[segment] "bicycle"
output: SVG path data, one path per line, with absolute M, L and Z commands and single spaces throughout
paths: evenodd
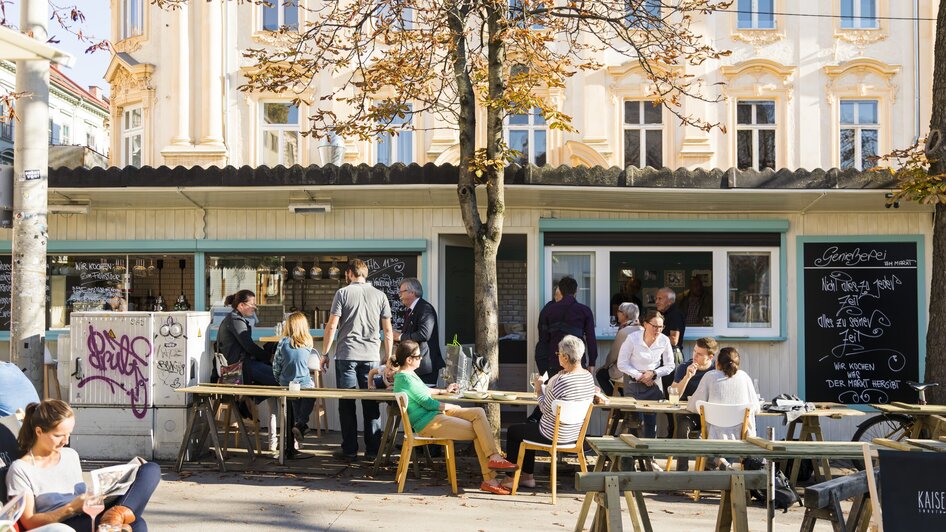
M 884 438 L 899 441 L 909 438 L 929 438 L 932 432 L 931 428 L 928 424 L 929 415 L 913 415 L 902 413 L 891 413 L 883 412 L 866 420 L 859 425 L 853 436 L 852 441 L 870 443 L 876 438 Z M 936 383 L 920 383 L 909 381 L 905 383 L 918 392 L 918 405 L 926 405 L 925 389 L 940 385 Z

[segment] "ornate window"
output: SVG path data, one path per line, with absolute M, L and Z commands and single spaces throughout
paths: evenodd
M 758 170 L 765 168 L 776 169 L 776 103 L 772 100 L 747 100 L 736 103 L 736 116 L 737 168 L 742 169 L 752 168 Z
M 122 113 L 121 130 L 121 166 L 127 166 L 138 167 L 142 166 L 143 126 L 143 108 L 139 106 L 125 108 Z
M 661 0 L 625 0 L 625 22 L 628 28 L 639 30 L 644 29 L 656 27 L 656 21 L 661 18 Z
M 261 6 L 262 14 L 261 18 L 263 31 L 276 31 L 283 27 L 294 30 L 298 30 L 299 26 L 299 0 L 266 0 Z
M 120 32 L 119 36 L 121 40 L 144 34 L 144 0 L 121 0 L 120 9 Z
M 660 169 L 663 165 L 663 135 L 664 131 L 663 120 L 663 106 L 654 102 L 645 100 L 626 100 L 624 104 L 623 119 L 624 166 L 644 167 L 649 166 Z
M 879 155 L 879 139 L 880 125 L 878 119 L 878 102 L 874 100 L 840 100 L 840 167 L 844 169 L 855 168 L 859 170 L 865 170 L 876 166 L 876 161 L 871 158 Z
M 277 165 L 290 166 L 300 163 L 300 129 L 299 108 L 295 105 L 285 102 L 263 102 L 260 104 L 261 114 L 260 126 L 261 138 L 259 150 L 259 160 L 260 164 L 272 167 Z
M 877 0 L 840 0 L 841 24 L 841 29 L 879 29 L 879 24 L 877 10 Z
M 513 114 L 505 119 L 504 136 L 507 144 L 510 148 L 520 153 L 512 162 L 521 165 L 533 164 L 537 166 L 544 166 L 547 162 L 547 138 L 548 132 L 545 120 L 539 108 L 533 108 L 530 112 L 522 114 Z
M 774 6 L 775 0 L 739 0 L 738 5 L 737 28 L 742 29 L 775 29 Z
M 6 117 L 9 111 L 5 105 L 0 105 L 0 139 L 11 141 L 13 140 L 13 120 Z
M 397 132 L 388 132 L 379 134 L 376 141 L 377 159 L 377 164 L 390 165 L 396 163 L 408 164 L 415 162 L 414 149 L 414 133 L 412 127 L 413 120 L 412 105 L 408 103 L 408 110 L 403 117 L 395 116 L 390 125 Z

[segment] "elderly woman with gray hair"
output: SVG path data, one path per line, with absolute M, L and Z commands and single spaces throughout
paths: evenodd
M 623 381 L 624 375 L 617 367 L 618 356 L 622 346 L 627 337 L 632 333 L 643 330 L 639 322 L 639 307 L 633 302 L 624 302 L 617 308 L 616 313 L 619 324 L 619 328 L 604 364 L 596 371 L 595 376 L 599 386 L 604 394 L 610 396 L 614 393 L 613 381 Z
M 542 414 L 539 423 L 527 423 L 510 426 L 507 431 L 506 455 L 511 459 L 517 459 L 523 439 L 542 443 L 551 443 L 554 434 L 555 414 L 551 409 L 554 400 L 575 401 L 592 401 L 596 391 L 593 375 L 580 365 L 586 348 L 578 337 L 567 335 L 559 342 L 557 353 L 562 370 L 545 383 L 538 376 L 533 383 L 538 396 L 538 406 Z M 526 451 L 521 469 L 520 486 L 535 487 L 534 471 L 535 457 L 534 451 Z M 570 443 L 576 441 L 581 429 L 581 423 L 571 424 L 563 424 L 559 425 L 559 443 Z M 512 477 L 508 476 L 502 485 L 512 487 Z

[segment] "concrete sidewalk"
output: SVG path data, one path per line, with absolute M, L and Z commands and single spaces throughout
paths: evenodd
M 313 458 L 291 461 L 281 467 L 270 457 L 259 458 L 252 466 L 235 459 L 227 467 L 238 472 L 219 473 L 208 464 L 187 466 L 179 476 L 170 464 L 162 464 L 163 479 L 145 515 L 152 530 L 193 530 L 227 532 L 269 530 L 367 531 L 380 529 L 422 531 L 574 530 L 582 498 L 573 488 L 573 469 L 567 465 L 560 471 L 559 499 L 556 507 L 550 504 L 547 465 L 537 465 L 538 488 L 522 490 L 516 497 L 494 495 L 479 491 L 480 478 L 472 457 L 462 457 L 458 476 L 460 495 L 450 495 L 442 463 L 438 461 L 433 470 L 422 463 L 420 480 L 409 475 L 404 493 L 397 494 L 393 467 L 383 470 L 376 479 L 365 478 L 369 463 L 341 464 L 330 457 L 331 445 L 305 446 Z M 719 499 L 717 494 L 705 495 L 699 503 L 679 494 L 646 494 L 647 507 L 655 530 L 714 530 Z M 805 508 L 796 505 L 787 513 L 776 513 L 775 531 L 798 531 Z M 751 530 L 765 530 L 765 508 L 755 504 L 748 509 Z M 828 523 L 821 522 L 816 530 L 832 530 Z M 625 530 L 631 530 L 625 506 Z

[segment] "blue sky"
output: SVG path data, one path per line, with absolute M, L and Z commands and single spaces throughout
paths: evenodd
M 72 68 L 61 68 L 65 74 L 84 87 L 95 85 L 100 86 L 107 95 L 109 88 L 103 77 L 110 60 L 110 53 L 102 49 L 91 54 L 84 53 L 89 44 L 81 42 L 75 37 L 60 28 L 56 22 L 51 20 L 48 26 L 48 34 L 60 42 L 53 45 L 73 55 L 77 60 Z M 110 0 L 73 0 L 87 18 L 81 26 L 83 33 L 94 36 L 95 40 L 109 39 L 110 7 Z M 6 7 L 7 18 L 15 24 L 19 25 L 19 5 L 23 0 L 15 0 Z

